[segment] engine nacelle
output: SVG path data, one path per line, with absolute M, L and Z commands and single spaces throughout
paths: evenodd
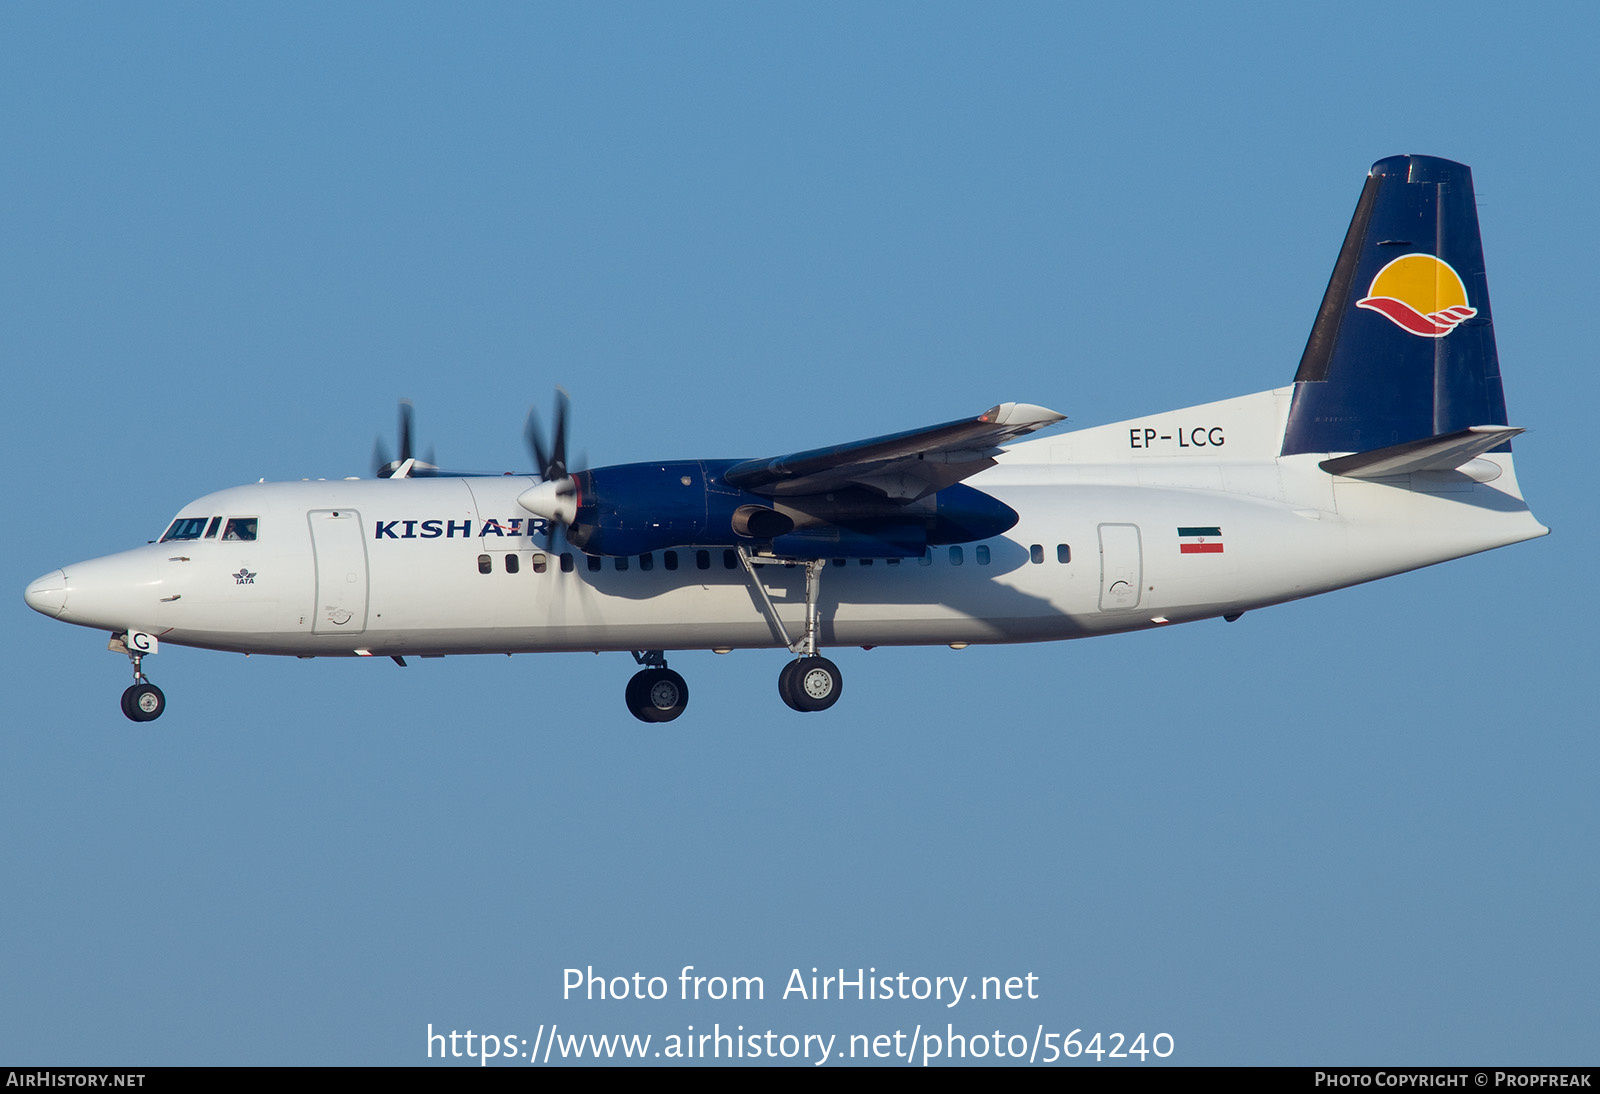
M 720 473 L 737 461 L 678 461 L 605 467 L 574 474 L 573 518 L 565 531 L 569 542 L 587 553 L 617 556 L 642 554 L 673 547 L 741 545 L 792 558 L 859 557 L 914 557 L 932 546 L 998 537 L 1017 523 L 1018 513 L 991 496 L 960 483 L 910 503 L 892 500 L 859 486 L 824 494 L 772 498 L 740 490 L 723 483 Z

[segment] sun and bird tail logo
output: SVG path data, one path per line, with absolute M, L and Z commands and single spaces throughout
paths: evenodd
M 1464 284 L 1454 268 L 1437 257 L 1422 253 L 1412 253 L 1397 258 L 1385 265 L 1373 279 L 1366 297 L 1356 302 L 1357 307 L 1377 312 L 1407 332 L 1424 337 L 1441 338 L 1452 332 L 1459 323 L 1476 315 L 1478 310 L 1469 305 Z

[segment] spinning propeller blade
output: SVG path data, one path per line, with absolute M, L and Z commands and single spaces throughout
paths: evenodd
M 563 388 L 557 387 L 552 424 L 552 441 L 547 446 L 544 431 L 540 428 L 537 408 L 530 410 L 525 427 L 525 436 L 542 481 L 522 494 L 518 501 L 530 511 L 548 521 L 547 549 L 553 546 L 556 529 L 571 523 L 576 518 L 577 498 L 577 485 L 570 472 L 567 454 L 567 426 L 570 413 L 570 397 Z
M 402 477 L 410 477 L 438 470 L 431 446 L 426 459 L 416 459 L 413 449 L 414 406 L 409 399 L 401 399 L 399 405 L 399 419 L 398 430 L 399 456 L 391 460 L 387 447 L 380 436 L 375 442 L 373 453 L 373 474 L 379 478 L 390 478 L 403 471 Z

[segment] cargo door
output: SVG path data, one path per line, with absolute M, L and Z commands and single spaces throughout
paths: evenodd
M 1101 564 L 1101 586 L 1099 607 L 1104 611 L 1136 610 L 1142 599 L 1142 551 L 1139 527 L 1131 524 L 1101 524 L 1099 528 Z

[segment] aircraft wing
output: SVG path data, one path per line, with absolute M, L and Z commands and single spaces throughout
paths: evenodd
M 722 477 L 728 484 L 758 494 L 775 497 L 817 494 L 853 486 L 865 487 L 894 499 L 908 501 L 924 497 L 993 465 L 1001 444 L 1065 419 L 1064 415 L 1037 405 L 1013 402 L 997 405 L 979 416 L 829 447 L 746 461 L 729 468 Z

